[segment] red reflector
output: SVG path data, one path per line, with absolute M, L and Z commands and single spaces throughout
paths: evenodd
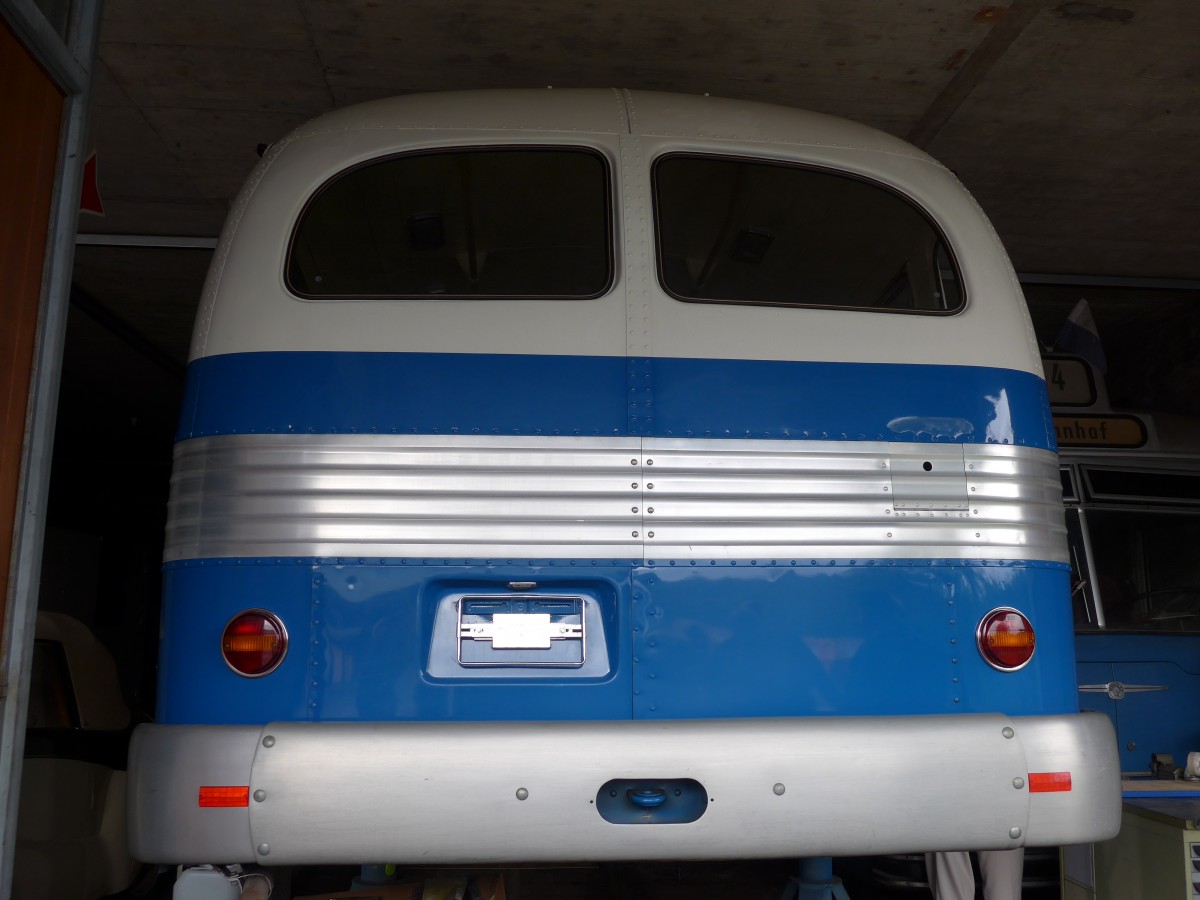
M 1057 772 L 1053 773 L 1028 773 L 1029 793 L 1058 792 L 1067 792 L 1072 790 L 1072 781 L 1070 772 Z
M 249 786 L 201 786 L 199 790 L 198 806 L 202 808 L 248 807 L 249 793 Z

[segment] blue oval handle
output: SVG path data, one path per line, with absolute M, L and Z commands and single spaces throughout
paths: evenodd
M 667 795 L 665 789 L 631 789 L 627 791 L 627 796 L 632 803 L 643 808 L 653 808 L 661 805 L 667 800 Z

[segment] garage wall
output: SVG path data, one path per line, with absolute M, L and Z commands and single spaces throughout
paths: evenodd
M 57 163 L 63 95 L 4 22 L 0 21 L 0 109 L 5 109 L 5 138 L 0 143 L 0 197 L 5 198 L 0 221 L 0 283 L 6 287 L 0 294 L 0 439 L 0 621 L 9 591 L 9 572 L 26 414 L 53 187 Z

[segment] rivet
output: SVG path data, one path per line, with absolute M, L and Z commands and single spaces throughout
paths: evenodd
M 1010 727 L 1007 726 L 1002 729 L 1002 734 L 1004 738 L 1008 739 L 1012 739 L 1015 735 L 1014 730 Z
M 268 735 L 263 738 L 262 743 L 263 747 L 270 748 L 275 746 L 276 740 L 274 736 Z
M 638 531 L 633 531 L 632 533 L 632 537 L 636 538 L 640 535 Z
M 1025 784 L 1024 779 L 1020 777 L 1014 778 L 1012 783 L 1014 788 L 1019 790 L 1023 788 Z
M 654 484 L 652 483 L 648 483 L 647 485 L 647 489 L 652 489 L 654 488 Z
M 785 792 L 786 789 L 784 784 L 780 783 L 776 783 L 773 787 L 773 793 L 777 796 L 782 796 Z
M 651 458 L 646 460 L 646 465 L 650 466 L 654 464 L 654 462 Z
M 652 531 L 648 532 L 648 538 L 653 538 L 655 535 L 656 534 Z
M 530 794 L 526 788 L 522 787 L 517 790 L 515 795 L 518 800 L 523 801 L 527 799 Z
M 631 461 L 631 465 L 637 465 L 637 461 L 636 459 L 632 459 Z
M 258 845 L 257 852 L 259 856 L 265 856 L 269 855 L 270 849 L 269 845 L 265 843 Z
M 1009 836 L 1014 839 L 1020 838 L 1022 833 L 1021 829 L 1015 826 L 1009 830 Z
M 639 508 L 635 506 L 631 508 L 631 512 L 636 514 L 639 510 Z
M 266 792 L 261 789 L 254 791 L 253 797 L 256 802 L 263 802 L 266 798 Z
M 652 507 L 648 507 L 647 512 L 649 514 L 653 514 L 654 512 L 654 508 Z

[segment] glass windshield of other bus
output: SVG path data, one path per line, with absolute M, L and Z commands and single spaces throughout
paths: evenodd
M 1167 632 L 1200 632 L 1200 569 L 1196 564 L 1194 548 L 1200 544 L 1200 515 L 1194 511 L 1111 509 L 1091 509 L 1086 512 L 1097 582 L 1094 587 L 1104 613 L 1105 625 L 1109 630 Z

